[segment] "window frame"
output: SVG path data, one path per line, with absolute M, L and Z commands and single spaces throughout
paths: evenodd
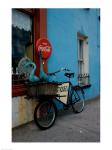
M 36 71 L 36 75 L 38 75 L 40 70 L 39 69 L 40 66 L 39 59 L 37 59 L 36 51 L 35 49 L 36 41 L 40 38 L 45 37 L 43 38 L 47 38 L 47 21 L 46 17 L 47 11 L 46 9 L 26 9 L 22 8 L 24 9 L 16 9 L 31 16 L 33 20 L 33 48 L 34 54 L 33 52 L 34 56 L 33 54 L 34 61 L 37 67 Z M 26 88 L 24 84 L 23 82 L 23 84 L 19 84 L 17 85 L 12 83 L 12 97 L 21 96 L 26 94 Z M 47 61 L 44 61 L 44 63 L 43 67 L 45 72 L 47 73 Z
M 78 81 L 78 85 L 82 86 L 83 87 L 90 87 L 90 82 L 89 67 L 89 56 L 88 41 L 88 37 L 83 34 L 82 34 L 78 32 L 77 35 L 78 52 L 78 75 L 77 79 Z M 80 44 L 81 42 L 81 47 L 82 47 L 81 49 L 79 48 Z M 82 54 L 80 54 L 80 50 L 81 52 Z M 83 83 L 85 82 L 86 82 L 88 83 Z M 85 52 L 86 49 L 86 54 Z M 80 56 L 82 55 L 82 57 Z M 82 71 L 81 69 L 82 67 Z M 81 81 L 82 83 L 80 83 Z

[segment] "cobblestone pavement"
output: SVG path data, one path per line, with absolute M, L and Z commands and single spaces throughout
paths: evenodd
M 90 101 L 86 103 L 85 108 L 83 112 L 79 114 L 75 114 L 71 111 L 73 110 L 67 110 L 58 114 L 56 121 L 54 125 L 54 126 L 47 130 L 42 131 L 36 126 L 34 122 L 29 123 L 20 127 L 13 129 L 12 130 L 12 142 L 100 142 L 100 98 L 96 98 L 96 99 Z

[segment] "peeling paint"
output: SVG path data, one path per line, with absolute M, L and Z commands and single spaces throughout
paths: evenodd
M 12 127 L 15 127 L 23 124 L 33 120 L 33 118 L 34 110 L 37 104 L 38 104 L 37 100 L 27 100 L 23 97 L 25 96 L 20 96 L 22 97 L 15 97 L 17 98 L 13 97 L 12 100 Z
M 22 124 L 26 122 L 26 105 L 25 101 L 23 97 L 20 97 L 19 104 L 18 103 L 19 107 L 18 105 L 19 109 L 19 123 Z

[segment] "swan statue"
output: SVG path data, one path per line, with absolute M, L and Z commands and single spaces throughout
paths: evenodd
M 28 62 L 25 66 L 25 68 L 29 68 L 28 74 L 29 74 L 28 79 L 30 82 L 36 82 L 39 81 L 39 78 L 35 75 L 36 67 L 35 63 L 32 62 Z M 31 69 L 30 68 L 31 68 Z M 31 69 L 32 69 L 32 70 Z M 31 70 L 31 71 L 30 70 Z M 29 72 L 30 71 L 30 72 Z M 26 74 L 27 74 L 27 73 Z
M 18 66 L 18 73 L 21 74 L 25 74 L 26 78 L 27 79 L 31 82 L 34 82 L 39 81 L 39 78 L 36 76 L 35 75 L 36 66 L 34 62 L 32 62 L 32 60 L 26 56 L 24 57 L 19 61 Z
M 25 74 L 27 79 L 31 82 L 39 82 L 37 81 L 44 82 L 49 82 L 49 78 L 47 74 L 45 73 L 43 69 L 42 58 L 42 53 L 41 49 L 39 53 L 40 65 L 40 71 L 39 76 L 38 78 L 35 74 L 36 68 L 36 64 L 34 62 L 33 63 L 31 59 L 26 56 L 21 59 L 18 65 L 18 70 L 19 74 Z

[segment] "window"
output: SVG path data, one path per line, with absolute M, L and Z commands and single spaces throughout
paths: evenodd
M 32 35 L 32 17 L 31 19 L 30 15 L 24 13 L 14 9 L 12 11 L 12 40 L 13 38 L 12 43 L 12 67 L 13 73 L 17 73 L 17 69 L 18 63 L 22 57 L 27 56 L 32 59 L 33 59 L 33 52 Z
M 78 44 L 78 84 L 81 86 L 89 85 L 89 64 L 88 49 L 88 37 L 80 33 L 77 34 Z
M 36 64 L 37 68 L 36 72 L 38 76 L 39 70 L 39 60 L 35 52 L 35 46 L 36 40 L 40 38 L 41 37 L 47 37 L 46 22 L 46 9 L 12 9 L 12 96 L 17 96 L 24 95 L 26 91 L 25 84 L 24 86 L 25 77 L 24 75 L 20 75 L 18 74 L 18 70 L 17 68 L 19 60 L 23 57 L 26 56 L 33 60 Z M 45 60 L 44 65 L 44 71 L 48 72 L 47 71 L 47 63 Z
M 18 63 L 22 57 L 27 56 L 31 59 L 33 60 L 33 51 L 32 34 L 32 20 L 31 16 L 27 14 L 22 12 L 15 9 L 12 9 L 12 74 L 13 72 L 12 79 L 12 83 L 18 85 L 16 84 L 20 84 L 24 83 L 25 77 L 26 76 L 20 75 L 18 73 L 18 69 L 17 71 Z

